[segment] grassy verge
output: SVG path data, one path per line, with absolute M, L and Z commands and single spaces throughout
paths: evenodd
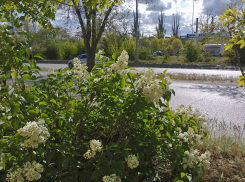
M 178 56 L 180 57 L 175 56 L 171 56 L 167 59 L 164 59 L 164 56 L 157 56 L 156 59 L 152 60 L 140 60 L 137 62 L 142 63 L 152 63 L 159 64 L 163 63 L 170 64 L 185 64 L 202 65 L 230 65 L 230 64 L 227 60 L 227 58 L 223 57 L 211 57 L 211 61 L 209 62 L 197 62 L 189 63 L 185 62 L 185 60 L 184 56 Z
M 245 140 L 244 142 L 245 136 L 245 126 L 240 126 L 233 124 L 227 124 L 223 122 L 219 122 L 216 120 L 211 120 L 209 125 L 210 135 L 206 140 L 203 145 L 199 146 L 199 150 L 203 151 L 208 150 L 211 152 L 210 169 L 206 171 L 203 177 L 204 181 L 213 181 L 211 182 L 218 181 L 218 182 L 225 181 L 230 182 L 241 181 L 245 181 Z
M 208 81 L 212 82 L 221 81 L 235 82 L 237 79 L 238 78 L 230 77 L 226 77 L 210 75 L 200 74 L 188 74 L 176 73 L 172 74 L 168 73 L 166 75 L 170 77 L 171 79 L 176 80 L 180 80 L 197 81 Z

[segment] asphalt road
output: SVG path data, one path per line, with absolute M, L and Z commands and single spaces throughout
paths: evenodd
M 240 71 L 222 70 L 214 70 L 196 69 L 184 69 L 166 68 L 167 69 L 167 73 L 176 74 L 192 74 L 201 75 L 214 76 L 227 77 L 231 77 L 236 78 L 241 75 L 241 73 Z M 68 67 L 68 65 L 66 64 L 36 64 L 41 68 L 51 69 L 50 68 L 58 69 L 63 68 L 61 69 Z M 156 74 L 157 73 L 158 74 L 163 72 L 164 69 L 165 71 L 165 68 L 158 68 L 154 68 Z M 137 67 L 136 69 L 140 72 L 142 72 L 148 68 Z
M 214 119 L 219 122 L 222 122 L 230 126 L 234 124 L 241 127 L 245 127 L 245 88 L 241 87 L 236 87 L 237 83 L 223 82 L 204 82 L 178 81 L 174 80 L 170 86 L 175 90 L 176 95 L 171 98 L 170 107 L 174 109 L 179 105 L 189 106 L 190 104 L 193 108 L 197 108 L 201 113 L 205 114 L 208 119 Z M 224 77 L 235 77 L 240 76 L 240 71 L 216 70 L 206 70 L 184 69 L 168 69 L 168 73 L 194 74 L 207 75 L 211 76 L 214 75 Z M 50 64 L 46 65 L 42 64 L 37 64 L 42 68 L 49 68 L 53 67 L 54 69 L 65 68 L 67 67 L 67 65 L 59 64 Z M 154 68 L 156 73 L 161 73 L 165 68 Z M 140 72 L 145 70 L 147 68 L 135 68 Z M 49 72 L 42 72 L 43 75 L 45 75 Z

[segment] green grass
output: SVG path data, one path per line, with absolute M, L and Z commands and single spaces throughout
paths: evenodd
M 160 64 L 164 63 L 169 64 L 186 64 L 203 65 L 229 65 L 229 63 L 225 57 L 212 57 L 213 61 L 207 62 L 199 62 L 189 63 L 185 62 L 185 60 L 184 56 L 176 57 L 178 56 L 170 56 L 168 60 L 164 60 L 164 56 L 157 56 L 156 59 L 152 60 L 140 60 L 137 62 L 142 63 L 151 63 Z

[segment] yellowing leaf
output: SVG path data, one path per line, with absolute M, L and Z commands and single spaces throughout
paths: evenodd
M 240 40 L 235 44 L 240 44 L 244 43 L 244 40 Z
M 240 45 L 240 49 L 241 49 L 245 46 L 245 42 L 244 42 Z
M 233 46 L 233 44 L 229 44 L 225 46 L 225 50 L 228 50 L 232 48 Z
M 238 86 L 240 86 L 244 87 L 245 83 L 245 76 L 239 76 L 239 80 L 235 81 L 239 83 Z

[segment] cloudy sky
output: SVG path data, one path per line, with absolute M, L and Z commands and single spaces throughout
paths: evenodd
M 144 36 L 151 36 L 156 33 L 156 26 L 158 23 L 158 19 L 162 10 L 165 16 L 165 22 L 166 36 L 172 36 L 172 15 L 177 12 L 180 16 L 180 34 L 185 35 L 192 32 L 192 26 L 191 28 L 192 21 L 193 5 L 193 1 L 194 1 L 194 20 L 201 17 L 208 13 L 214 15 L 219 15 L 222 11 L 222 9 L 226 8 L 230 0 L 143 0 L 138 0 L 139 4 L 140 29 L 140 32 L 144 34 Z M 135 9 L 136 0 L 125 0 L 125 2 L 122 6 L 124 11 L 129 12 L 127 17 L 123 20 L 125 21 L 128 27 L 128 32 L 129 34 L 133 25 L 133 12 L 136 8 Z M 54 24 L 59 25 L 63 24 L 61 22 L 64 17 L 60 16 L 61 12 L 58 11 L 56 20 Z M 195 27 L 193 29 L 195 32 Z M 234 1 L 240 1 L 236 0 Z
M 192 33 L 192 28 L 191 26 L 192 22 L 193 4 L 193 0 L 148 0 L 148 3 L 146 3 L 146 0 L 139 0 L 140 26 L 140 31 L 146 35 L 151 35 L 156 33 L 156 26 L 158 23 L 158 18 L 160 14 L 161 10 L 162 10 L 165 16 L 165 29 L 167 30 L 166 35 L 171 37 L 172 31 L 172 15 L 177 12 L 180 16 L 180 34 L 185 35 L 188 33 Z M 218 15 L 226 6 L 230 0 L 194 0 L 194 20 L 201 17 L 210 12 L 212 15 Z M 124 6 L 128 6 L 131 12 L 128 18 L 132 25 L 133 23 L 133 11 L 135 11 L 135 0 L 127 0 Z M 195 26 L 193 29 L 195 30 Z

